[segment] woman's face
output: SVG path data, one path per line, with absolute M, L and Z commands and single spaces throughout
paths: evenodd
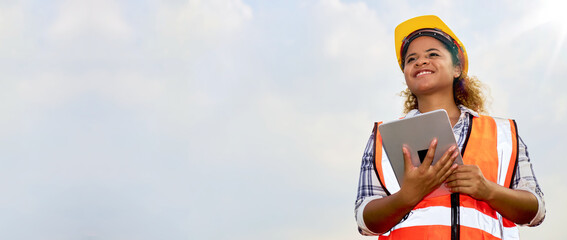
M 410 91 L 418 97 L 436 94 L 453 94 L 452 87 L 453 79 L 460 76 L 461 70 L 459 66 L 454 66 L 451 55 L 442 42 L 432 37 L 424 36 L 414 39 L 409 46 L 405 58 L 404 76 Z

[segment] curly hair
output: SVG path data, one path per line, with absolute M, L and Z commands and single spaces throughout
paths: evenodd
M 475 77 L 467 76 L 463 78 L 455 78 L 453 82 L 453 90 L 454 100 L 456 105 L 462 105 L 475 111 L 481 113 L 486 113 L 485 105 L 485 101 L 486 97 L 483 92 L 486 87 Z M 417 97 L 411 92 L 409 88 L 407 88 L 399 94 L 403 97 L 405 97 L 404 108 L 404 113 L 406 114 L 413 109 L 418 109 L 418 104 Z

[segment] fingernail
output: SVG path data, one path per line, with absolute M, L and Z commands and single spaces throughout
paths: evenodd
M 454 151 L 452 155 L 453 158 L 458 156 L 459 152 L 458 151 Z

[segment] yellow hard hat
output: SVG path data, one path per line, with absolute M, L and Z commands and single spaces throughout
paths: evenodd
M 461 78 L 466 76 L 468 69 L 468 58 L 463 44 L 451 30 L 439 17 L 432 15 L 426 15 L 413 18 L 400 23 L 395 29 L 395 45 L 398 63 L 403 72 L 404 64 L 402 54 L 404 54 L 410 42 L 420 36 L 429 36 L 434 37 L 439 40 L 450 46 L 454 44 L 457 49 L 456 50 L 462 69 Z

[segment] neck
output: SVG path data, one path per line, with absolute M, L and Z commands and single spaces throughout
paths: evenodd
M 454 126 L 457 122 L 459 118 L 461 113 L 459 108 L 455 103 L 453 98 L 451 94 L 450 98 L 441 99 L 437 98 L 432 98 L 424 97 L 418 98 L 418 109 L 421 113 L 425 113 L 431 111 L 440 109 L 444 109 L 448 114 L 452 126 Z

